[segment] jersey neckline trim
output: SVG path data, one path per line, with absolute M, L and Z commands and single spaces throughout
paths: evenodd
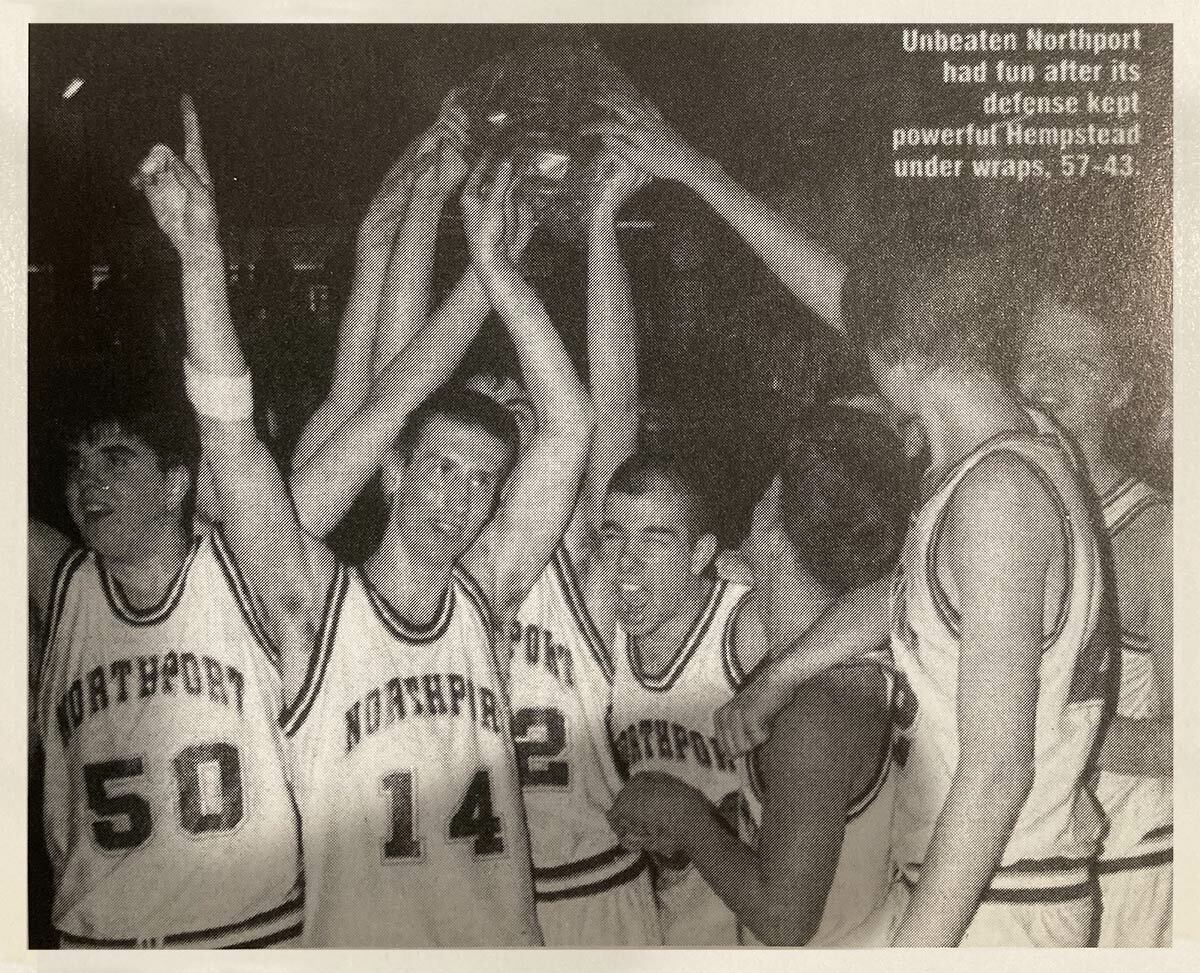
M 729 586 L 728 582 L 720 580 L 714 584 L 707 603 L 696 619 L 681 645 L 679 650 L 660 674 L 653 676 L 646 673 L 635 637 L 626 635 L 626 652 L 632 674 L 645 689 L 658 692 L 668 691 L 679 678 L 710 628 L 719 606 Z
M 157 605 L 145 610 L 136 609 L 130 603 L 119 581 L 109 573 L 100 554 L 95 555 L 102 588 L 112 612 L 129 625 L 143 626 L 161 623 L 169 617 L 181 599 L 190 570 L 203 538 L 197 535 L 191 539 L 189 551 L 172 581 L 164 597 Z
M 396 638 L 414 645 L 422 645 L 436 641 L 445 633 L 453 614 L 456 598 L 456 588 L 453 574 L 443 593 L 437 612 L 429 624 L 423 625 L 410 622 L 374 587 L 364 569 L 356 568 L 371 605 L 376 615 L 383 624 Z

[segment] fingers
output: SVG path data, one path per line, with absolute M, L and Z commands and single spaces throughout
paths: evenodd
M 200 182 L 206 185 L 211 184 L 211 175 L 204 154 L 198 116 L 191 95 L 185 94 L 181 98 L 180 102 L 184 131 L 184 160 L 193 171 Z

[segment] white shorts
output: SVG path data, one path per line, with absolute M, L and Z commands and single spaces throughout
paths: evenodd
M 959 945 L 965 947 L 1087 947 L 1094 943 L 1094 922 L 1097 910 L 1096 895 L 1093 894 L 1063 902 L 1004 902 L 984 900 L 979 906 Z M 892 939 L 899 923 L 906 913 L 910 894 L 907 884 L 901 878 L 893 882 L 889 899 Z
M 550 901 L 537 901 L 537 914 L 546 947 L 655 947 L 664 945 L 648 869 L 634 879 L 602 892 Z
M 1101 894 L 1100 932 L 1098 945 L 1104 947 L 1170 947 L 1172 935 L 1173 863 L 1169 861 L 1152 867 L 1133 868 L 1106 873 L 1102 870 L 1099 877 Z

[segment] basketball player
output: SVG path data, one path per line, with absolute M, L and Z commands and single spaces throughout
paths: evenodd
M 987 364 L 997 333 L 1016 319 L 1017 282 L 1000 274 L 1004 259 L 954 259 L 940 270 L 917 266 L 908 283 L 859 284 L 847 294 L 848 316 L 868 353 L 879 388 L 899 411 L 920 421 L 933 462 L 923 488 L 924 501 L 909 534 L 894 597 L 893 652 L 905 679 L 894 756 L 899 769 L 892 849 L 901 878 L 893 885 L 894 945 L 1088 945 L 1095 903 L 1090 866 L 1102 825 L 1084 777 L 1102 718 L 1111 651 L 1101 621 L 1104 603 L 1102 555 L 1072 459 L 1057 436 L 1040 434 L 1032 416 L 1008 394 Z M 761 728 L 762 705 L 828 665 L 884 638 L 889 612 L 877 587 L 853 592 L 804 637 L 817 651 L 788 653 L 733 715 L 735 744 L 743 745 Z
M 1170 946 L 1172 893 L 1172 522 L 1170 500 L 1141 480 L 1128 474 L 1114 459 L 1112 417 L 1128 405 L 1133 383 L 1126 369 L 1137 360 L 1133 347 L 1105 326 L 1096 312 L 1046 292 L 1034 310 L 1019 360 L 1018 387 L 1036 405 L 1052 413 L 1077 442 L 1102 507 L 1113 558 L 1121 641 L 1120 684 L 1116 710 L 1106 730 L 1098 761 L 1096 792 L 1109 823 L 1099 862 L 1101 893 L 1100 946 Z
M 885 652 L 833 669 L 805 685 L 776 721 L 772 737 L 747 765 L 730 758 L 714 739 L 712 715 L 743 680 L 736 621 L 721 622 L 720 608 L 712 623 L 721 639 L 702 639 L 670 687 L 648 681 L 638 666 L 642 641 L 617 634 L 631 651 L 618 659 L 619 670 L 636 678 L 616 689 L 617 746 L 635 771 L 612 809 L 625 834 L 668 860 L 689 861 L 696 867 L 662 889 L 662 900 L 671 910 L 673 934 L 691 930 L 690 943 L 727 944 L 730 910 L 743 928 L 741 942 L 775 945 L 854 946 L 882 945 L 882 932 L 871 923 L 884 904 L 889 876 L 888 831 L 891 809 L 889 766 L 891 687 L 890 663 Z M 850 408 L 828 407 L 803 415 L 784 470 L 757 508 L 746 552 L 752 565 L 787 563 L 787 572 L 756 570 L 758 578 L 785 580 L 809 602 L 807 617 L 814 618 L 837 595 L 892 569 L 912 501 L 906 502 L 907 462 L 897 438 L 878 421 Z M 700 879 L 729 907 L 719 909 Z M 751 595 L 737 603 L 752 611 Z
M 586 396 L 541 305 L 504 256 L 504 222 L 512 165 L 503 162 L 486 193 L 482 166 L 464 190 L 463 206 L 473 258 L 485 274 L 489 297 L 512 333 L 539 418 L 539 435 L 522 454 L 487 550 L 476 561 L 480 584 L 456 565 L 491 516 L 499 486 L 513 460 L 515 434 L 509 413 L 476 396 L 444 396 L 417 409 L 429 391 L 400 364 L 382 371 L 376 388 L 337 440 L 357 442 L 386 456 L 383 483 L 394 498 L 383 543 L 360 571 L 351 573 L 301 529 L 276 466 L 253 433 L 248 375 L 229 317 L 211 189 L 193 116 L 189 118 L 186 160 L 157 145 L 141 169 L 152 204 L 183 259 L 188 331 L 188 386 L 211 463 L 231 545 L 245 556 L 247 577 L 280 655 L 286 705 L 282 725 L 291 742 L 305 847 L 307 943 L 322 945 L 531 945 L 539 943 L 506 697 L 495 667 L 487 603 L 506 606 L 523 598 L 551 556 L 573 504 L 591 431 Z M 441 165 L 452 148 L 439 136 L 414 180 L 404 233 L 438 214 L 461 172 L 461 164 Z M 349 507 L 355 494 L 343 491 L 330 499 L 329 509 Z M 333 495 L 340 483 L 326 474 L 325 491 Z
M 30 524 L 30 594 L 46 638 L 33 711 L 45 758 L 44 821 L 54 880 L 53 924 L 63 948 L 152 947 L 199 948 L 286 946 L 298 941 L 302 917 L 298 835 L 278 725 L 282 694 L 277 653 L 264 636 L 242 575 L 219 530 L 193 531 L 190 510 L 197 459 L 194 424 L 185 410 L 126 391 L 124 399 L 95 403 L 71 433 L 66 488 L 68 507 L 85 546 L 75 547 L 46 524 Z
M 530 826 L 539 918 L 547 944 L 557 946 L 662 945 L 645 858 L 620 847 L 605 816 L 620 785 L 609 747 L 605 719 L 609 696 L 610 661 L 583 606 L 577 574 L 586 574 L 594 544 L 593 511 L 612 471 L 632 451 L 638 423 L 637 400 L 636 324 L 631 304 L 627 272 L 621 260 L 615 232 L 617 212 L 644 181 L 618 157 L 598 160 L 589 236 L 589 353 L 593 406 L 600 422 L 590 455 L 585 488 L 563 543 L 515 618 L 497 619 L 503 667 L 511 649 L 513 672 L 509 687 L 513 700 L 517 754 Z M 434 319 L 444 339 L 436 355 L 404 353 L 413 370 L 422 369 L 430 386 L 444 381 L 492 307 L 472 265 Z M 524 442 L 535 437 L 536 422 L 529 396 L 518 379 L 503 371 L 472 376 L 464 385 L 497 401 L 512 412 Z M 408 286 L 414 278 L 410 268 L 397 274 L 406 248 L 396 247 L 380 318 L 396 309 L 395 281 Z M 515 262 L 529 241 L 533 223 L 523 218 L 512 226 L 507 250 Z M 297 509 L 316 531 L 328 529 L 331 521 L 306 503 L 307 491 L 297 489 Z M 355 392 L 352 380 L 338 376 L 328 402 L 347 402 Z M 342 348 L 355 338 L 343 324 Z M 362 452 L 345 460 L 364 465 Z M 359 388 L 374 380 L 368 372 Z M 446 100 L 454 117 L 453 94 Z
M 510 625 L 503 627 L 501 646 L 512 651 L 511 691 L 518 758 L 530 828 L 539 919 L 548 946 L 655 946 L 663 943 L 645 856 L 621 847 L 606 818 L 621 783 L 609 744 L 606 718 L 611 692 L 612 662 L 585 604 L 580 580 L 593 570 L 600 502 L 613 471 L 634 451 L 639 420 L 637 330 L 627 273 L 618 249 L 616 221 L 619 210 L 645 180 L 616 156 L 599 160 L 589 228 L 588 339 L 589 376 L 597 426 L 579 504 L 559 550 Z M 509 376 L 477 376 L 467 384 L 498 399 L 514 412 L 524 436 L 532 435 L 532 414 L 522 388 Z

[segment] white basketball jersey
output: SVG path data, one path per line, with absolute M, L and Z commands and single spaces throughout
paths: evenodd
M 284 718 L 284 731 L 292 739 L 296 790 L 301 813 L 306 877 L 305 944 L 337 947 L 524 946 L 537 944 L 528 842 L 510 729 L 510 712 L 493 653 L 489 615 L 474 581 L 456 569 L 437 618 L 424 628 L 408 624 L 374 589 L 361 571 L 341 568 L 334 582 L 318 645 L 299 696 Z
M 635 645 L 619 628 L 613 657 L 615 670 L 612 725 L 617 753 L 631 775 L 644 770 L 674 774 L 702 792 L 747 843 L 754 845 L 762 811 L 756 772 L 746 758 L 731 759 L 716 740 L 716 709 L 731 699 L 745 677 L 733 641 L 737 608 L 750 591 L 743 586 L 720 580 L 679 654 L 659 677 L 647 676 Z M 886 739 L 880 741 L 878 770 L 848 812 L 845 842 L 821 923 L 809 946 L 854 945 L 853 936 L 886 901 L 888 878 L 888 843 L 891 808 Z M 664 869 L 664 899 L 670 900 L 674 883 L 685 889 L 699 915 L 675 918 L 674 925 L 696 935 L 695 945 L 752 945 L 753 939 L 723 902 L 705 885 L 690 865 L 678 874 Z M 688 945 L 686 941 L 664 916 L 669 945 Z
M 1173 844 L 1173 796 L 1171 779 L 1101 772 L 1098 776 L 1096 792 L 1109 823 L 1099 866 L 1101 873 L 1130 868 L 1157 866 L 1171 860 Z M 1119 596 L 1127 574 L 1130 588 L 1136 584 L 1137 565 L 1127 565 L 1116 559 L 1115 564 L 1118 598 L 1117 611 L 1121 621 L 1120 637 L 1121 655 L 1117 712 L 1134 720 L 1151 716 L 1155 702 L 1155 675 L 1148 634 L 1138 630 L 1134 620 L 1121 617 Z M 1150 507 L 1170 505 L 1166 498 L 1143 481 L 1127 479 L 1102 498 L 1103 514 L 1113 545 Z
M 606 720 L 611 693 L 612 662 L 585 605 L 569 556 L 561 546 L 520 610 L 507 639 L 513 653 L 510 681 L 517 758 L 529 824 L 536 894 L 539 902 L 558 901 L 602 892 L 634 880 L 648 881 L 646 858 L 621 847 L 605 816 L 622 784 L 613 759 Z
M 1048 590 L 1046 612 L 1049 632 L 1042 658 L 1036 720 L 1036 769 L 1033 787 L 1017 821 L 987 899 L 993 901 L 1058 901 L 1089 889 L 1089 860 L 1095 856 L 1101 828 L 1100 813 L 1084 782 L 1103 714 L 1113 646 L 1103 622 L 1105 595 L 1102 561 L 1090 507 L 1080 489 L 1073 460 L 1056 436 L 1007 434 L 990 439 L 946 474 L 940 486 L 913 517 L 894 591 L 892 648 L 901 679 L 894 757 L 898 766 L 892 853 L 906 880 L 915 881 L 949 789 L 959 756 L 957 703 L 960 631 L 957 607 L 937 576 L 938 550 L 950 501 L 961 480 L 986 456 L 1005 454 L 1032 470 L 1058 505 L 1061 534 L 1067 553 L 1067 582 L 1056 604 Z
M 299 936 L 302 911 L 296 814 L 287 781 L 278 724 L 281 690 L 276 658 L 261 632 L 243 581 L 217 532 L 196 539 L 163 603 L 147 611 L 135 611 L 98 556 L 79 549 L 67 555 L 56 576 L 38 697 L 38 724 L 45 749 L 45 827 L 56 880 L 53 920 L 65 947 L 171 946 L 184 948 L 283 945 Z

